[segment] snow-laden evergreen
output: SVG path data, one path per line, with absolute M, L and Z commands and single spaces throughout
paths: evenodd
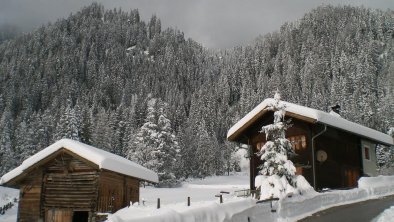
M 81 117 L 79 114 L 80 110 L 78 105 L 72 106 L 72 102 L 69 98 L 66 103 L 66 107 L 62 107 L 61 109 L 64 110 L 60 117 L 59 121 L 56 126 L 55 139 L 59 140 L 63 138 L 68 138 L 74 140 L 80 141 L 81 122 Z
M 175 162 L 177 159 L 179 151 L 179 146 L 177 140 L 177 138 L 172 130 L 170 120 L 167 118 L 166 109 L 167 104 L 155 98 L 151 98 L 147 103 L 147 115 L 144 123 L 133 138 L 129 141 L 130 147 L 128 151 L 127 158 L 136 162 L 158 173 L 159 177 L 159 186 L 167 186 L 174 185 L 177 181 L 176 177 L 174 173 L 175 169 Z
M 376 153 L 377 163 L 379 174 L 384 175 L 393 175 L 394 171 L 394 147 L 392 146 L 387 146 L 379 144 L 377 144 L 376 147 Z M 387 133 L 389 135 L 394 138 L 394 128 L 390 127 Z
M 292 161 L 287 158 L 291 155 L 294 155 L 294 151 L 291 143 L 285 136 L 285 132 L 289 125 L 284 119 L 285 115 L 284 104 L 279 100 L 281 99 L 280 94 L 276 91 L 274 98 L 274 102 L 269 105 L 267 109 L 274 112 L 274 119 L 273 123 L 262 127 L 260 132 L 265 134 L 266 138 L 266 142 L 259 152 L 257 153 L 263 162 L 259 167 L 260 169 L 260 175 L 255 178 L 255 185 L 260 191 L 260 199 L 277 198 L 282 198 L 288 195 L 292 195 L 303 191 L 303 189 L 309 189 L 310 186 L 302 176 L 295 176 L 296 169 Z M 302 191 L 301 189 L 297 191 L 297 188 L 301 188 L 302 185 Z

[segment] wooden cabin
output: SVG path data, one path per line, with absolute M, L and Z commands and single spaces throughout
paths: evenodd
M 139 187 L 140 181 L 146 181 L 154 183 L 158 183 L 158 174 L 124 158 L 79 142 L 67 139 L 62 139 L 27 159 L 18 167 L 3 176 L 0 181 L 1 185 L 20 189 L 20 194 L 18 214 L 18 221 L 23 222 L 45 221 L 49 222 L 99 221 L 101 213 L 112 213 L 135 202 L 139 202 Z
M 299 175 L 303 175 L 306 179 L 316 190 L 320 190 L 324 188 L 349 188 L 357 186 L 358 179 L 362 176 L 377 176 L 376 154 L 375 149 L 377 144 L 393 146 L 393 138 L 388 135 L 355 123 L 342 118 L 336 113 L 329 113 L 314 109 L 283 101 L 286 113 L 284 118 L 288 119 L 291 118 L 292 125 L 286 132 L 286 137 L 293 143 L 293 147 L 297 155 L 290 158 L 293 162 Z M 265 134 L 259 132 L 262 126 L 273 123 L 273 112 L 268 110 L 267 106 L 273 102 L 273 99 L 266 99 L 232 127 L 228 132 L 227 137 L 228 140 L 248 145 L 250 161 L 250 189 L 255 190 L 254 179 L 259 173 L 258 166 L 262 164 L 261 160 L 256 154 L 266 142 Z

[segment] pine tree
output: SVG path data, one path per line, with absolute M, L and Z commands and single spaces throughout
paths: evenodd
M 14 161 L 9 161 L 14 159 L 16 155 L 15 156 L 14 150 L 12 146 L 12 131 L 13 125 L 11 116 L 11 112 L 7 109 L 8 110 L 5 110 L 2 116 L 1 121 L 2 124 L 0 128 L 1 132 L 0 149 L 0 160 L 2 164 L 0 166 L 0 173 L 1 175 L 7 172 L 16 166 L 16 162 Z
M 127 153 L 127 158 L 136 162 L 158 173 L 159 177 L 159 186 L 170 186 L 176 183 L 176 177 L 173 173 L 176 159 L 178 158 L 179 146 L 172 129 L 170 121 L 166 116 L 165 108 L 166 104 L 157 99 L 153 98 L 147 102 L 147 108 L 145 122 L 138 131 L 135 137 L 131 138 L 129 149 Z
M 379 144 L 378 143 L 376 147 L 376 151 L 377 165 L 380 172 L 382 169 L 391 167 L 393 165 L 394 155 L 393 151 L 390 147 Z
M 260 188 L 261 194 L 260 198 L 263 199 L 275 197 L 281 198 L 289 194 L 292 194 L 297 186 L 297 179 L 295 175 L 296 170 L 292 162 L 287 158 L 294 153 L 291 142 L 285 138 L 285 132 L 288 127 L 288 123 L 284 122 L 285 112 L 284 104 L 280 102 L 280 95 L 277 91 L 275 94 L 273 103 L 268 105 L 268 109 L 274 112 L 274 120 L 273 124 L 263 126 L 261 132 L 265 134 L 267 141 L 258 154 L 263 162 L 259 167 L 261 176 L 256 177 L 256 186 Z
M 159 140 L 159 145 L 157 148 L 158 152 L 156 158 L 162 161 L 159 168 L 158 167 L 159 177 L 161 185 L 168 186 L 176 183 L 176 177 L 174 173 L 175 166 L 175 162 L 179 156 L 179 147 L 177 139 L 172 130 L 170 120 L 166 116 L 164 107 L 159 109 L 159 115 L 158 124 L 157 124 L 159 132 L 158 136 Z
M 376 153 L 377 163 L 378 169 L 380 173 L 384 174 L 385 171 L 394 166 L 394 152 L 393 147 L 387 146 L 381 144 L 377 144 L 376 149 Z M 394 139 L 394 127 L 390 127 L 387 133 L 389 135 L 393 137 Z
M 265 134 L 267 141 L 261 149 L 259 155 L 264 163 L 260 167 L 262 175 L 268 176 L 277 175 L 281 177 L 284 175 L 290 184 L 294 184 L 293 179 L 294 174 L 295 176 L 295 168 L 292 162 L 287 159 L 289 155 L 294 153 L 291 142 L 285 138 L 285 131 L 289 125 L 284 122 L 284 115 L 285 113 L 283 104 L 280 103 L 280 97 L 279 93 L 276 93 L 274 98 L 275 102 L 270 105 L 269 109 L 274 111 L 274 120 L 273 124 L 263 126 L 261 132 Z
M 75 105 L 77 106 L 72 107 L 72 103 L 70 98 L 67 101 L 67 105 L 62 114 L 60 118 L 59 122 L 56 127 L 56 131 L 55 138 L 57 140 L 64 138 L 67 138 L 79 141 L 80 140 L 81 128 L 81 119 L 79 106 Z

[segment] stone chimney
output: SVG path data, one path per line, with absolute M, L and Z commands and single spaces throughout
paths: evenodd
M 331 110 L 336 113 L 339 114 L 340 114 L 340 107 L 341 109 L 340 105 L 336 104 L 336 105 L 331 107 Z

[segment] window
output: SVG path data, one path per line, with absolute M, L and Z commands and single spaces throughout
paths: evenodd
M 298 136 L 294 136 L 288 137 L 288 140 L 292 143 L 293 147 L 293 148 L 296 152 L 298 150 L 302 150 L 306 149 L 307 146 L 306 141 L 306 136 L 304 135 L 300 135 Z
M 300 150 L 305 150 L 307 148 L 306 137 L 305 135 L 299 135 L 297 136 L 292 136 L 287 138 L 292 144 L 293 148 L 295 151 Z M 256 144 L 256 148 L 258 152 L 262 150 L 261 149 L 265 144 L 265 142 L 259 142 Z
M 364 147 L 364 157 L 366 160 L 370 160 L 370 156 L 369 149 L 368 147 Z

